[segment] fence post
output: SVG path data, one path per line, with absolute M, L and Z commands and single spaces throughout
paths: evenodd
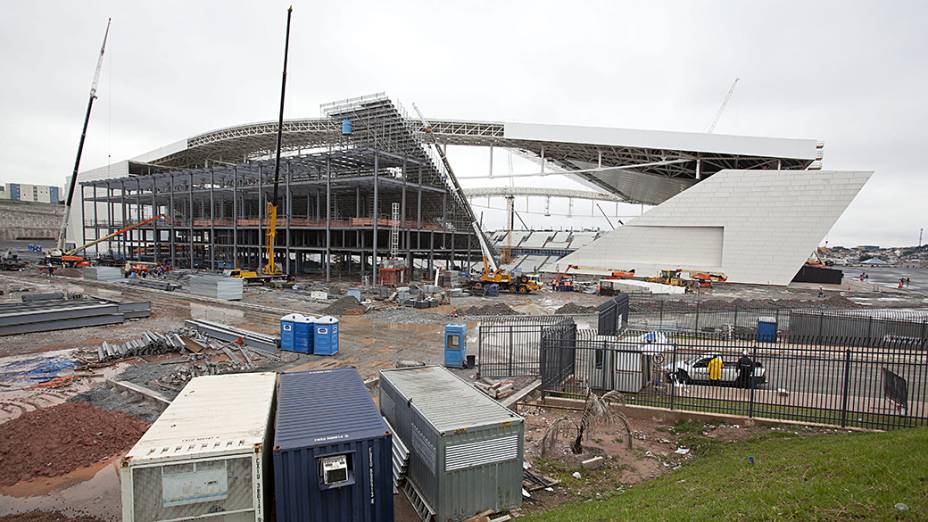
M 660 305 L 659 326 L 659 330 L 663 330 L 663 322 L 664 304 L 664 300 L 662 299 L 659 301 Z
M 700 302 L 698 298 L 697 298 L 696 302 L 695 323 L 694 333 L 698 333 L 699 325 L 699 308 Z
M 512 376 L 513 364 L 513 353 L 514 349 L 513 342 L 513 326 L 509 325 L 509 361 L 508 368 L 510 377 Z
M 478 324 L 478 345 L 477 364 L 476 379 L 480 380 L 481 376 L 482 349 L 483 325 L 479 325 Z
M 754 372 L 755 368 L 753 366 L 748 378 L 750 389 L 750 395 L 749 410 L 748 417 L 753 419 L 754 415 L 755 391 L 755 383 Z M 752 361 L 756 366 L 757 358 L 757 345 L 755 341 L 753 348 Z
M 873 317 L 871 314 L 868 318 L 867 342 L 866 346 L 872 346 L 872 327 Z
M 675 343 L 673 343 L 672 356 L 672 362 L 671 366 L 672 370 L 671 378 L 669 379 L 669 383 L 671 387 L 670 404 L 670 410 L 674 410 L 674 401 L 676 385 L 677 374 L 676 361 L 677 363 L 676 352 L 677 348 Z
M 736 305 L 734 312 L 734 322 L 732 332 L 732 339 L 736 339 L 737 338 L 738 316 L 738 308 Z
M 844 374 L 843 395 L 842 412 L 841 421 L 841 428 L 846 427 L 847 423 L 848 404 L 849 396 L 849 379 L 851 359 L 851 350 L 845 350 L 845 361 Z
M 818 336 L 818 344 L 822 344 L 823 330 L 824 312 L 822 309 L 820 312 L 820 320 Z

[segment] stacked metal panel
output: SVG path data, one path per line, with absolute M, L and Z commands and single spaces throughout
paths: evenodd
M 392 436 L 356 370 L 352 368 L 280 374 L 273 453 L 273 469 L 277 520 L 305 522 L 368 521 L 393 521 L 393 467 Z
M 487 396 L 453 373 L 441 367 L 418 367 L 380 371 L 380 409 L 406 447 L 411 448 L 406 476 L 437 521 L 462 520 L 486 510 L 496 512 L 514 508 L 521 505 L 524 445 L 523 419 Z
M 241 300 L 243 296 L 243 291 L 244 283 L 243 279 L 213 275 L 194 275 L 189 278 L 188 289 L 192 294 L 224 300 Z
M 95 299 L 50 300 L 0 304 L 0 335 L 10 335 L 122 323 L 126 318 L 148 317 L 150 313 L 150 302 L 126 303 L 93 298 Z
M 118 281 L 123 279 L 123 274 L 122 269 L 117 267 L 98 266 L 96 267 L 88 267 L 83 269 L 83 278 L 88 280 L 107 281 Z

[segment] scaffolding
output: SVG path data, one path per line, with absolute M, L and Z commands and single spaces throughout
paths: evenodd
M 281 174 L 283 191 L 275 250 L 276 260 L 288 274 L 324 273 L 328 281 L 335 274 L 370 274 L 376 282 L 378 265 L 388 256 L 406 260 L 406 268 L 433 271 L 437 261 L 444 261 L 445 268 L 469 269 L 473 260 L 479 259 L 468 203 L 459 195 L 453 176 L 422 141 L 401 110 L 383 94 L 324 105 L 322 111 L 336 122 L 349 117 L 354 131 L 347 137 L 331 136 L 325 149 L 284 157 Z M 81 183 L 84 205 L 83 242 L 101 238 L 123 226 L 159 214 L 165 218 L 100 244 L 97 252 L 131 259 L 165 263 L 177 268 L 256 269 L 266 263 L 263 252 L 266 191 L 272 190 L 273 163 L 270 158 L 233 164 L 213 162 L 208 168 L 170 169 L 139 175 Z

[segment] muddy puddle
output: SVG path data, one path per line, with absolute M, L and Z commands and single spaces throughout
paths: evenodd
M 93 465 L 75 470 L 62 476 L 26 481 L 0 488 L 0 515 L 13 514 L 33 510 L 59 511 L 69 515 L 85 514 L 113 521 L 120 519 L 120 485 L 118 475 L 118 457 L 103 461 Z

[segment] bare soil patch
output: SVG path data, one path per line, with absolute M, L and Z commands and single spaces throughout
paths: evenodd
M 0 517 L 0 522 L 105 522 L 100 519 L 95 517 L 84 515 L 76 516 L 72 517 L 58 512 L 38 511 L 31 511 L 22 513 L 4 516 Z
M 120 412 L 105 411 L 82 402 L 72 402 L 28 412 L 15 419 L 0 425 L 0 485 L 11 485 L 21 481 L 42 477 L 58 476 L 128 450 L 148 428 L 147 422 Z

